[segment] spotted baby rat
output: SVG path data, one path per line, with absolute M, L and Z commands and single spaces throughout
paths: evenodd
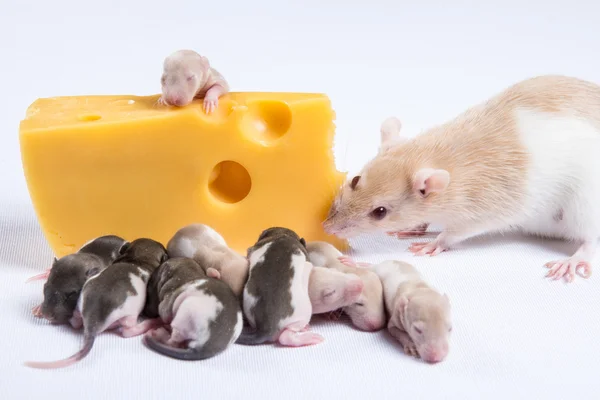
M 230 286 L 236 296 L 241 297 L 248 275 L 249 264 L 247 258 L 239 254 L 227 246 L 223 237 L 208 225 L 200 224 L 190 224 L 177 231 L 167 245 L 167 250 L 170 257 L 185 257 L 192 258 L 200 264 L 210 277 L 220 279 Z
M 160 316 L 163 322 L 170 325 L 170 332 L 162 327 L 146 333 L 144 339 L 147 346 L 160 353 L 170 357 L 186 360 L 199 360 L 216 356 L 222 352 L 239 337 L 243 326 L 243 318 L 239 300 L 226 283 L 207 276 L 203 268 L 191 258 L 176 257 L 165 262 L 152 274 L 148 286 L 148 298 L 145 314 Z
M 157 324 L 155 320 L 148 320 L 138 323 L 138 318 L 145 304 L 148 280 L 153 271 L 169 258 L 163 245 L 151 239 L 143 238 L 124 244 L 119 251 L 119 256 L 114 263 L 98 274 L 87 280 L 82 289 L 74 317 L 80 317 L 79 326 L 83 325 L 84 333 L 84 343 L 82 349 L 72 356 L 62 360 L 51 362 L 28 362 L 24 364 L 34 368 L 60 368 L 70 366 L 85 357 L 91 350 L 97 335 L 107 330 L 119 328 L 122 337 L 130 337 L 142 334 Z
M 312 307 L 308 293 L 309 279 L 313 265 L 307 261 L 306 242 L 292 230 L 281 227 L 272 227 L 263 231 L 254 245 L 247 250 L 250 263 L 249 277 L 243 292 L 243 311 L 253 331 L 243 331 L 236 343 L 247 345 L 253 345 L 276 341 L 285 346 L 302 346 L 318 344 L 324 340 L 322 336 L 309 330 L 309 324 L 312 314 Z
M 519 82 L 485 102 L 469 109 L 454 119 L 410 139 L 400 138 L 400 122 L 394 118 L 384 121 L 381 130 L 382 147 L 377 155 L 365 165 L 359 174 L 349 179 L 339 192 L 323 225 L 328 233 L 347 238 L 362 233 L 376 231 L 401 232 L 432 223 L 444 226 L 444 230 L 431 243 L 413 243 L 409 250 L 418 255 L 436 255 L 477 234 L 518 230 L 525 233 L 574 241 L 579 247 L 570 257 L 547 263 L 549 277 L 571 281 L 577 273 L 586 278 L 592 275 L 590 261 L 595 253 L 600 230 L 600 144 L 600 86 L 577 78 L 561 76 L 540 76 Z
M 369 267 L 380 277 L 383 284 L 385 304 L 389 315 L 388 332 L 403 345 L 404 350 L 408 355 L 419 356 L 425 361 L 431 363 L 436 363 L 444 360 L 448 353 L 449 345 L 449 338 L 452 328 L 450 303 L 447 294 L 441 294 L 425 282 L 414 266 L 405 262 L 389 260 Z
M 194 51 L 185 49 L 171 53 L 163 62 L 163 73 L 161 79 L 162 95 L 159 99 L 160 103 L 179 107 L 188 105 L 196 98 L 204 98 L 203 106 L 206 113 L 210 114 L 217 108 L 219 99 L 223 95 L 229 92 L 228 84 L 220 73 L 210 66 L 208 59 Z
M 33 308 L 32 312 L 35 316 L 44 318 L 55 324 L 67 324 L 73 316 L 82 287 L 88 278 L 101 272 L 117 258 L 119 249 L 127 241 L 115 235 L 107 235 L 96 238 L 87 243 L 75 253 L 54 260 L 51 269 L 33 278 L 36 279 L 48 278 L 43 287 L 44 298 L 42 303 Z
M 307 243 L 307 248 L 309 261 L 315 266 L 332 268 L 341 272 L 353 274 L 359 276 L 363 282 L 363 289 L 357 301 L 350 305 L 343 307 L 342 311 L 350 317 L 354 326 L 362 330 L 369 331 L 375 331 L 383 328 L 386 322 L 385 309 L 383 298 L 381 281 L 374 272 L 364 268 L 358 268 L 352 265 L 346 265 L 338 259 L 344 255 L 332 245 L 326 242 L 317 241 Z

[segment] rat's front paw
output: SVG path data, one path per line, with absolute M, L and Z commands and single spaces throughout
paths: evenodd
M 403 344 L 403 347 L 404 353 L 408 355 L 413 357 L 418 358 L 420 357 L 415 345 L 413 344 L 415 343 L 409 342 L 411 343 L 407 343 Z
M 553 280 L 557 280 L 564 276 L 565 282 L 572 282 L 576 274 L 586 279 L 591 276 L 592 268 L 590 263 L 586 260 L 576 257 L 572 257 L 567 259 L 558 261 L 552 261 L 545 264 L 545 267 L 550 269 L 545 277 L 553 278 Z M 583 269 L 583 273 L 579 272 Z
M 218 104 L 218 99 L 217 97 L 207 96 L 209 97 L 205 97 L 203 105 L 204 106 L 204 110 L 206 114 L 210 114 L 217 108 Z
M 368 263 L 362 262 L 356 262 L 351 258 L 347 256 L 340 256 L 339 258 L 338 256 L 338 261 L 347 266 L 354 267 L 368 267 L 372 264 Z
M 437 240 L 430 242 L 426 242 L 412 243 L 409 248 L 409 251 L 416 255 L 421 256 L 425 255 L 434 256 L 440 254 L 440 253 L 448 250 L 448 247 L 444 245 Z

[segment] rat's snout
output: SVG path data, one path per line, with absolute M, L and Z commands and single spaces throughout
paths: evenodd
M 185 104 L 185 100 L 183 97 L 183 96 L 174 95 L 170 95 L 165 97 L 166 102 L 171 105 L 176 106 L 182 106 Z
M 443 361 L 446 357 L 448 353 L 448 345 L 449 344 L 445 343 L 440 345 L 428 346 L 423 352 L 421 356 L 423 360 L 429 363 L 437 363 Z

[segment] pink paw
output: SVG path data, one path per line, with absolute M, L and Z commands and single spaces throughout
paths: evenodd
M 203 105 L 204 106 L 204 110 L 206 114 L 210 114 L 217 108 L 218 104 L 218 98 L 214 97 L 205 97 Z
M 340 256 L 339 258 L 338 256 L 338 261 L 347 266 L 354 267 L 368 267 L 372 264 L 368 263 L 362 262 L 356 262 L 351 258 L 347 256 Z
M 447 247 L 443 246 L 437 241 L 430 242 L 426 242 L 412 243 L 409 248 L 409 250 L 416 255 L 421 256 L 425 255 L 434 256 L 439 254 L 447 250 Z
M 287 329 L 283 331 L 278 340 L 281 345 L 291 347 L 300 347 L 313 345 L 318 344 L 324 341 L 324 338 L 320 335 L 316 333 L 308 331 L 300 332 L 295 332 Z
M 592 272 L 591 264 L 587 261 L 579 258 L 572 257 L 567 259 L 558 261 L 552 261 L 545 264 L 545 267 L 550 269 L 545 277 L 553 278 L 553 280 L 557 280 L 564 276 L 565 282 L 572 282 L 576 274 L 586 279 L 590 277 Z M 583 269 L 583 274 L 579 272 Z

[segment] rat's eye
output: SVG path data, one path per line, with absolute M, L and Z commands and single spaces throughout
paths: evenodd
M 419 334 L 422 334 L 423 333 L 421 329 L 415 326 L 413 327 L 415 331 Z
M 187 81 L 189 82 L 194 80 L 195 76 L 196 75 L 190 75 L 186 77 Z
M 451 325 L 448 329 L 448 332 L 452 332 L 452 327 Z
M 359 303 L 355 303 L 355 305 L 359 307 L 363 307 L 364 305 L 364 303 L 360 302 Z
M 166 76 L 163 75 L 161 78 L 161 84 L 163 84 L 163 86 L 166 82 Z
M 387 209 L 384 207 L 378 207 L 371 211 L 370 216 L 375 219 L 378 220 L 382 220 L 387 214 Z

